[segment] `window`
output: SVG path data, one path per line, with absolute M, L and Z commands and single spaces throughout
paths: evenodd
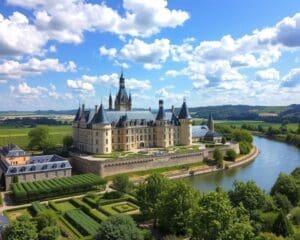
M 106 152 L 108 152 L 108 148 L 106 146 Z
M 106 139 L 106 144 L 108 144 L 108 139 Z
M 108 136 L 108 131 L 106 131 L 106 136 Z
M 98 130 L 96 133 L 96 136 L 98 136 Z

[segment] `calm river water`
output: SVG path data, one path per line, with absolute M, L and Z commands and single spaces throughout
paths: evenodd
M 261 151 L 258 157 L 252 162 L 240 167 L 224 171 L 216 172 L 203 175 L 194 176 L 187 178 L 187 181 L 191 182 L 192 185 L 201 191 L 205 191 L 214 190 L 217 184 L 227 190 L 231 189 L 234 180 L 243 180 L 241 181 L 254 180 L 263 190 L 269 191 L 276 180 L 278 175 L 280 172 L 289 173 L 296 167 L 300 166 L 300 150 L 293 146 L 280 142 L 259 137 L 254 137 L 254 143 L 259 149 Z

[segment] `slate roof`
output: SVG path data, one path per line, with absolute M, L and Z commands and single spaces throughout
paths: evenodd
M 192 137 L 197 137 L 199 138 L 204 137 L 209 130 L 207 126 L 205 125 L 201 125 L 199 126 L 192 126 Z
M 189 113 L 189 110 L 187 106 L 186 101 L 184 101 L 181 108 L 180 112 L 178 116 L 179 119 L 191 119 L 191 117 Z
M 221 135 L 217 132 L 209 130 L 205 135 L 205 138 L 211 138 L 218 137 L 222 137 L 222 135 Z
M 12 165 L 8 166 L 2 161 L 0 161 L 0 165 L 1 169 L 5 172 L 5 175 L 12 175 L 28 173 L 44 172 L 46 171 L 57 170 L 70 169 L 72 168 L 68 160 L 65 159 L 57 155 L 43 155 L 41 156 L 32 156 L 31 159 L 31 163 L 24 165 Z
M 22 156 L 26 155 L 25 151 L 21 149 L 21 148 L 14 144 L 9 144 L 6 146 L 0 147 L 0 154 L 6 157 Z
M 101 104 L 99 109 L 98 112 L 95 113 L 95 110 L 94 112 L 90 111 L 89 116 L 88 124 L 89 123 L 91 123 L 89 122 L 96 124 L 108 124 L 110 123 L 107 117 L 106 111 L 104 109 L 103 105 Z

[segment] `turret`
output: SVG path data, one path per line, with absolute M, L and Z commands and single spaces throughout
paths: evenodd
M 163 101 L 164 100 L 159 100 L 159 109 L 157 114 L 156 119 L 157 120 L 161 121 L 166 119 L 166 115 L 164 110 Z
M 129 95 L 129 109 L 131 112 L 132 108 L 132 103 L 131 92 Z
M 180 125 L 180 136 L 179 143 L 183 145 L 191 145 L 192 143 L 192 124 L 191 117 L 189 113 L 189 110 L 186 103 L 186 100 L 184 99 L 180 112 L 178 116 L 179 121 Z
M 213 117 L 211 112 L 208 119 L 207 125 L 210 131 L 214 132 L 214 122 Z

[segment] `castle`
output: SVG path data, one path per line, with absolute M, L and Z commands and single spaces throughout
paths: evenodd
M 73 146 L 80 151 L 95 154 L 107 154 L 113 151 L 130 151 L 138 149 L 157 147 L 167 147 L 175 145 L 188 145 L 192 144 L 192 123 L 188 108 L 185 99 L 183 102 L 179 113 L 177 116 L 173 106 L 171 112 L 166 112 L 164 108 L 163 100 L 159 100 L 159 108 L 157 113 L 155 114 L 150 111 L 133 111 L 131 95 L 128 96 L 125 85 L 125 79 L 122 72 L 119 81 L 119 89 L 115 99 L 113 108 L 113 101 L 111 93 L 109 97 L 108 110 L 105 110 L 102 102 L 99 108 L 97 104 L 93 110 L 86 110 L 84 104 L 78 108 L 73 124 Z

